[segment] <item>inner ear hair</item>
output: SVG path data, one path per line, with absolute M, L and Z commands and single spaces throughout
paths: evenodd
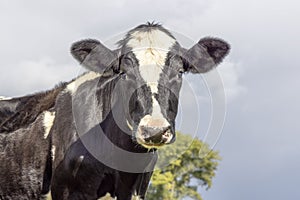
M 79 61 L 79 63 L 82 63 L 85 59 L 91 52 L 93 49 L 97 47 L 100 43 L 98 40 L 94 39 L 85 39 L 73 43 L 70 50 L 71 50 L 71 53 L 75 59 Z
M 99 73 L 103 73 L 104 71 L 111 70 L 111 67 L 112 68 L 117 65 L 116 61 L 118 58 L 117 53 L 104 46 L 104 45 L 97 40 L 93 39 L 87 39 L 76 42 L 71 46 L 71 52 L 75 59 L 78 60 L 81 65 L 90 70 Z

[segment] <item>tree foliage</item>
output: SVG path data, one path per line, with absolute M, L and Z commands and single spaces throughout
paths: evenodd
M 212 179 L 215 175 L 216 170 L 220 159 L 218 152 L 210 150 L 206 144 L 197 139 L 194 139 L 190 136 L 177 133 L 177 138 L 175 143 L 159 149 L 159 161 L 153 174 L 147 194 L 147 200 L 180 200 L 186 197 L 197 200 L 202 200 L 201 195 L 197 192 L 198 186 L 202 186 L 208 188 L 212 187 Z

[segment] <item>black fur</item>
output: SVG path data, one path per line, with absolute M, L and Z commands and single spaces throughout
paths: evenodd
M 44 139 L 43 136 L 44 131 L 43 122 L 43 115 L 39 115 L 36 120 L 25 128 L 21 128 L 9 134 L 0 134 L 0 200 L 6 200 L 19 199 L 23 200 L 34 199 L 40 199 L 43 191 L 43 181 L 46 182 L 51 179 L 46 180 L 47 177 L 43 177 L 45 173 L 47 164 L 47 159 L 49 152 L 49 139 Z
M 204 73 L 209 71 L 218 65 L 229 52 L 230 48 L 230 45 L 224 41 L 220 39 L 207 37 L 202 39 L 196 44 L 191 48 L 185 52 L 184 51 L 183 57 L 185 69 L 193 73 Z

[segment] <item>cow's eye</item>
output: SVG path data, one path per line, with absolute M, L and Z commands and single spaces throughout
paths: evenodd
M 183 70 L 185 69 L 180 69 L 178 72 L 178 77 L 180 77 L 181 78 L 185 71 Z
M 125 72 L 123 71 L 121 72 L 119 73 L 121 74 L 119 74 L 122 79 L 125 80 L 127 76 Z
M 129 66 L 133 65 L 133 61 L 129 58 L 125 57 L 124 60 L 124 65 Z

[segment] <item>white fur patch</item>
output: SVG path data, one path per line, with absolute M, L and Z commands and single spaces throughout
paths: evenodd
M 43 195 L 44 200 L 52 200 L 51 193 L 51 191 L 50 191 L 45 195 Z
M 79 86 L 86 82 L 97 78 L 101 76 L 101 74 L 91 71 L 79 77 L 67 85 L 67 90 L 73 94 L 76 92 Z
M 109 199 L 113 200 L 117 200 L 117 197 L 112 198 L 108 192 L 104 197 L 99 198 L 98 200 L 105 200 Z M 131 198 L 131 200 L 144 200 L 138 196 L 139 195 L 133 194 Z
M 51 148 L 51 153 L 52 161 L 54 161 L 55 157 L 56 148 L 53 144 Z
M 10 97 L 0 96 L 0 100 L 9 100 L 13 98 Z
M 43 124 L 44 128 L 44 139 L 46 139 L 47 138 L 49 133 L 50 133 L 51 128 L 52 128 L 55 117 L 55 112 L 45 111 L 47 112 L 44 112 Z
M 133 130 L 133 128 L 131 124 L 130 124 L 128 120 L 126 120 L 127 125 L 130 130 Z
M 83 160 L 84 158 L 84 156 L 82 155 L 80 156 L 78 157 L 80 158 L 78 158 L 73 171 L 72 173 L 74 177 L 75 177 Z
M 145 115 L 140 121 L 139 126 L 145 126 L 162 127 L 166 127 L 170 126 L 169 122 L 165 119 L 161 112 L 161 109 L 159 104 L 156 99 L 155 99 L 153 95 L 152 98 L 153 103 L 152 106 L 152 111 L 151 115 Z
M 98 199 L 99 200 L 109 200 L 107 199 L 112 200 L 117 200 L 117 197 L 112 198 L 110 194 L 108 192 L 106 195 Z
M 138 196 L 136 191 L 135 191 L 131 198 L 131 200 L 142 200 L 142 199 L 139 195 Z
M 158 30 L 150 30 L 152 31 L 142 32 L 137 31 L 131 34 L 131 38 L 128 42 L 128 46 L 132 48 L 132 50 L 139 62 L 139 70 L 142 77 L 146 83 L 151 89 L 152 93 L 157 93 L 158 89 L 157 87 L 160 76 L 162 72 L 162 68 L 165 64 L 166 57 L 171 47 L 175 44 L 176 40 L 168 35 L 162 31 Z
M 152 96 L 152 103 L 153 101 L 152 106 L 153 106 L 152 109 L 152 117 L 157 118 L 163 118 L 163 115 L 162 115 L 160 106 L 158 102 L 154 96 Z

